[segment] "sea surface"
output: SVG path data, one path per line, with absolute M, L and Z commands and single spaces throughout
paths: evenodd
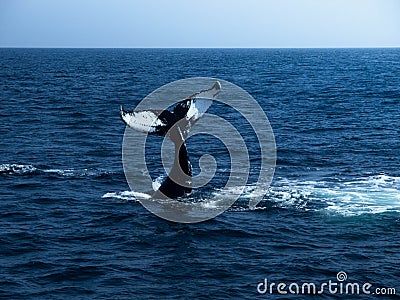
M 275 286 L 272 293 L 261 294 L 256 290 L 260 283 L 297 283 L 312 282 L 319 285 L 330 280 L 338 283 L 337 274 L 344 271 L 348 278 L 341 283 L 371 283 L 371 294 L 378 288 L 394 288 L 400 296 L 400 48 L 389 49 L 0 49 L 0 298 L 5 299 L 232 299 L 281 298 Z M 140 204 L 127 184 L 122 165 L 121 151 L 125 127 L 119 117 L 119 105 L 132 109 L 147 95 L 161 86 L 175 80 L 198 76 L 217 78 L 231 82 L 246 90 L 260 105 L 268 117 L 275 136 L 277 155 L 275 175 L 270 187 L 265 189 L 263 199 L 255 208 L 249 208 L 248 201 L 252 196 L 252 173 L 243 195 L 229 210 L 211 220 L 193 224 L 174 223 L 155 216 Z M 214 154 L 221 174 L 226 174 L 226 152 L 214 150 L 218 143 L 200 136 L 188 146 L 195 172 L 198 168 L 198 157 L 205 153 Z M 257 170 L 260 161 L 257 140 L 248 139 L 246 145 L 251 151 L 252 170 Z M 199 189 L 195 195 L 216 193 L 226 179 L 223 175 L 215 177 L 205 191 Z M 343 298 L 370 299 L 371 295 L 348 296 L 344 293 L 330 293 L 325 289 L 320 298 Z M 243 136 L 255 135 L 249 126 L 239 126 Z M 224 107 L 216 107 L 213 112 L 224 116 Z

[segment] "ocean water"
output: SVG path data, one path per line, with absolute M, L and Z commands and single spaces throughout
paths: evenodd
M 276 290 L 271 294 L 260 295 L 256 290 L 260 281 L 292 283 L 312 282 L 316 284 L 336 280 L 337 272 L 347 272 L 347 282 L 370 283 L 372 293 L 377 287 L 396 288 L 398 298 L 400 287 L 400 49 L 0 49 L 0 297 L 7 299 L 155 299 L 228 299 L 281 298 Z M 264 109 L 274 131 L 277 150 L 277 163 L 273 182 L 256 208 L 250 209 L 247 202 L 253 197 L 252 173 L 244 193 L 231 209 L 211 220 L 194 224 L 179 224 L 160 219 L 146 210 L 135 198 L 125 179 L 121 157 L 122 140 L 125 128 L 119 117 L 119 105 L 133 109 L 138 102 L 155 89 L 174 80 L 199 76 L 214 77 L 229 81 L 248 91 Z M 214 150 L 219 144 L 201 136 L 188 146 L 193 159 L 194 170 L 198 170 L 198 157 L 212 148 L 220 173 L 204 191 L 200 190 L 194 194 L 217 193 L 226 178 L 226 152 Z M 252 170 L 258 170 L 257 142 L 249 138 L 246 142 L 251 154 Z M 345 294 L 323 292 L 322 298 L 347 298 Z M 247 126 L 241 126 L 241 133 L 246 136 L 254 134 Z M 224 107 L 214 107 L 214 112 L 224 116 Z M 359 299 L 372 297 L 360 294 Z

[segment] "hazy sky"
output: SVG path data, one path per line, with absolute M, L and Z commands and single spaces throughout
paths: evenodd
M 389 47 L 400 47 L 400 0 L 226 0 L 112 0 L 0 0 L 0 47 Z

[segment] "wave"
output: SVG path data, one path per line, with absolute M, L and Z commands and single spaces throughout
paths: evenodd
M 263 210 L 271 208 L 292 209 L 300 211 L 316 211 L 331 214 L 337 214 L 345 216 L 356 216 L 364 214 L 375 214 L 387 212 L 393 212 L 400 213 L 400 177 L 395 177 L 381 174 L 379 175 L 357 178 L 353 180 L 317 181 L 307 181 L 291 180 L 283 178 L 278 178 L 268 189 L 260 191 L 256 190 L 254 186 L 247 186 L 241 196 L 230 209 L 232 211 L 242 211 Z M 218 204 L 218 199 L 227 196 L 236 194 L 238 187 L 223 191 L 215 189 L 211 195 L 205 196 L 197 193 L 197 197 L 203 198 L 201 202 L 205 209 L 210 209 L 215 208 Z M 114 198 L 129 201 L 137 201 L 143 198 L 143 194 L 129 191 L 121 192 L 110 192 L 103 195 L 103 198 Z M 250 208 L 248 204 L 250 199 L 261 194 L 263 195 L 262 201 L 254 208 Z M 193 201 L 193 195 L 187 201 Z M 147 200 L 150 195 L 146 195 Z M 196 203 L 200 203 L 197 198 Z

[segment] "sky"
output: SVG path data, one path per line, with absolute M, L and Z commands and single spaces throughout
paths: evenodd
M 6 0 L 0 0 L 0 47 L 95 47 L 116 48 L 123 47 L 134 48 L 195 47 L 208 48 L 243 47 L 247 48 L 356 47 L 400 47 L 400 0 L 394 0 L 167 0 Z

